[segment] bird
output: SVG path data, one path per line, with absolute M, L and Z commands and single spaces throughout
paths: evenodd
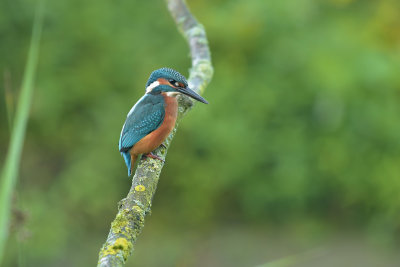
M 123 157 L 128 169 L 128 178 L 132 174 L 135 163 L 139 155 L 142 155 L 156 159 L 163 160 L 151 152 L 161 145 L 175 126 L 178 112 L 178 103 L 176 97 L 181 94 L 186 95 L 202 103 L 208 104 L 208 101 L 189 88 L 186 78 L 176 70 L 164 67 L 153 71 L 150 75 L 146 85 L 146 92 L 136 103 L 130 110 L 121 131 L 119 142 L 119 151 Z

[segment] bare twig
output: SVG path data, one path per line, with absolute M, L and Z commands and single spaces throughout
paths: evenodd
M 144 225 L 144 217 L 150 212 L 151 204 L 157 185 L 162 168 L 164 164 L 163 161 L 147 158 L 140 161 L 133 179 L 131 188 L 126 198 L 122 199 L 119 203 L 119 211 L 114 221 L 112 222 L 110 231 L 106 242 L 100 250 L 99 257 L 98 266 L 106 267 L 111 266 L 123 266 L 127 260 L 128 256 L 132 253 L 134 244 Z M 208 43 L 205 31 L 202 25 L 197 22 L 188 9 L 183 0 L 166 0 L 170 12 L 176 23 L 178 28 L 185 37 L 189 45 L 192 59 L 192 65 L 188 82 L 190 87 L 198 93 L 202 93 L 212 78 L 213 71 Z M 181 97 L 179 100 L 179 122 L 183 115 L 192 108 L 193 102 L 187 97 Z M 176 131 L 178 122 L 174 129 L 165 142 L 166 147 L 160 147 L 153 152 L 163 159 L 165 159 L 167 151 Z

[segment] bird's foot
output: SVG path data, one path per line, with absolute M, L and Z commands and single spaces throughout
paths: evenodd
M 147 157 L 160 160 L 160 161 L 165 162 L 163 159 L 156 155 L 155 155 L 151 152 L 147 154 L 143 154 L 142 158 L 145 157 Z

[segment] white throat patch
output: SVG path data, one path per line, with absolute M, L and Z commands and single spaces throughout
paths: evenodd
M 160 85 L 159 81 L 155 81 L 149 85 L 146 89 L 146 93 L 148 93 L 152 91 L 153 89 L 159 85 Z
M 178 92 L 167 92 L 166 95 L 170 97 L 175 97 L 180 93 Z

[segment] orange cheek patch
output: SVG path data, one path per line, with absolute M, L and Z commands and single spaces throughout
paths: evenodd
M 162 78 L 158 78 L 157 81 L 158 81 L 160 85 L 171 85 L 169 83 L 166 79 Z

